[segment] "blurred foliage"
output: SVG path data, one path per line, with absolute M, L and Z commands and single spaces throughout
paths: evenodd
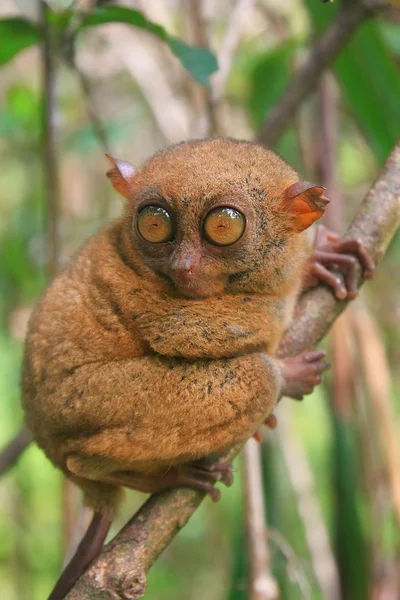
M 57 29 L 58 36 L 68 35 L 68 39 L 74 38 L 78 32 L 89 27 L 111 23 L 125 23 L 149 32 L 168 44 L 171 50 L 179 59 L 186 70 L 202 84 L 208 85 L 208 79 L 210 74 L 217 70 L 218 66 L 215 56 L 206 48 L 191 46 L 169 34 L 164 28 L 152 22 L 141 12 L 121 6 L 108 6 L 101 8 L 95 8 L 87 13 L 79 13 L 68 10 L 53 14 L 50 20 Z M 20 51 L 32 45 L 39 43 L 40 39 L 40 30 L 34 23 L 22 18 L 13 18 L 0 20 L 0 34 L 2 41 L 0 48 L 0 65 L 4 64 L 10 60 Z M 78 18 L 78 28 L 67 32 L 68 27 Z
M 98 8 L 92 11 L 82 18 L 79 29 L 83 29 L 89 27 L 102 24 L 116 22 L 129 24 L 146 30 L 155 35 L 167 43 L 174 54 L 181 60 L 182 64 L 193 77 L 203 84 L 208 84 L 208 79 L 210 74 L 217 70 L 218 66 L 215 56 L 206 48 L 196 47 L 192 47 L 180 40 L 168 34 L 164 28 L 151 22 L 140 12 L 128 8 L 117 6 L 108 6 L 104 8 Z
M 0 46 L 0 65 L 4 64 L 13 58 L 18 52 L 40 41 L 39 31 L 34 24 L 22 18 L 11 18 L 0 21 L 0 38 L 3 42 Z
M 365 23 L 355 34 L 346 48 L 336 60 L 333 67 L 338 78 L 343 96 L 359 123 L 380 163 L 384 162 L 388 154 L 400 136 L 400 72 L 382 35 L 376 22 L 371 21 Z M 317 32 L 321 32 L 327 27 L 338 10 L 338 2 L 324 7 L 312 0 L 304 0 L 310 13 Z
M 168 143 L 140 79 L 121 66 L 97 24 L 122 21 L 151 33 L 152 51 L 159 63 L 159 72 L 147 73 L 157 102 L 165 102 L 159 87 L 164 77 L 171 82 L 169 102 L 176 103 L 177 111 L 163 104 L 164 119 L 175 119 L 177 124 L 199 121 L 197 111 L 190 107 L 192 79 L 186 76 L 158 41 L 166 43 L 194 79 L 207 84 L 217 65 L 215 57 L 229 25 L 231 4 L 226 0 L 214 4 L 207 19 L 212 51 L 187 44 L 181 4 L 176 0 L 164 7 L 160 2 L 137 3 L 99 8 L 75 20 L 82 3 L 58 2 L 60 9 L 49 16 L 56 39 L 69 39 L 83 28 L 76 50 L 78 62 L 92 84 L 90 99 L 82 91 L 76 72 L 65 66 L 62 43 L 58 44 L 56 125 L 59 145 L 62 200 L 60 230 L 63 264 L 92 232 L 120 213 L 121 204 L 112 193 L 103 175 L 107 167 L 97 128 L 88 114 L 95 112 L 101 120 L 107 142 L 115 155 L 137 162 Z M 19 398 L 19 376 L 23 338 L 29 312 L 47 283 L 47 210 L 41 172 L 41 65 L 36 47 L 40 29 L 9 1 L 0 21 L 0 152 L 2 163 L 0 182 L 0 444 L 4 444 L 18 429 L 22 420 Z M 339 564 L 343 599 L 364 600 L 371 596 L 379 574 L 399 562 L 399 537 L 382 457 L 378 480 L 372 485 L 365 472 L 368 468 L 359 425 L 365 418 L 353 402 L 351 420 L 344 419 L 331 407 L 329 386 L 323 386 L 303 404 L 292 403 L 290 410 L 314 478 L 315 492 Z M 343 193 L 346 223 L 354 214 L 359 202 L 400 133 L 400 23 L 384 19 L 369 22 L 361 29 L 334 64 L 334 89 L 339 100 L 337 173 Z M 227 135 L 251 138 L 290 81 L 290 77 L 315 38 L 334 18 L 340 3 L 324 4 L 311 0 L 286 4 L 264 0 L 246 21 L 221 107 Z M 44 600 L 59 572 L 64 544 L 61 476 L 33 445 L 0 484 L 0 590 L 6 600 Z M 244 600 L 247 596 L 247 555 L 240 473 L 232 489 L 224 490 L 219 506 L 207 500 L 150 572 L 146 598 L 161 600 Z M 272 563 L 284 600 L 326 600 L 317 580 L 296 494 L 282 452 L 282 442 L 276 432 L 268 432 L 262 454 Z M 399 411 L 400 372 L 399 285 L 400 239 L 397 235 L 374 283 L 368 286 L 364 299 L 377 319 L 392 371 L 394 407 Z M 315 118 L 317 103 L 313 93 L 280 141 L 279 152 L 307 178 L 316 177 L 303 149 L 314 148 L 319 129 Z M 140 494 L 128 493 L 116 531 L 143 499 Z M 376 514 L 376 495 L 384 497 L 383 513 Z M 143 61 L 146 65 L 148 49 L 143 48 Z M 376 540 L 376 522 L 382 527 Z

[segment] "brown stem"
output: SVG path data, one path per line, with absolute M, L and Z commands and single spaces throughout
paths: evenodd
M 146 572 L 189 519 L 204 498 L 204 494 L 194 490 L 178 489 L 151 496 L 138 512 L 112 541 L 88 570 L 77 582 L 67 597 L 68 600 L 111 600 L 116 597 L 115 590 L 119 589 L 119 597 L 124 600 L 142 598 L 145 588 Z M 400 142 L 390 156 L 377 181 L 365 198 L 355 219 L 346 233 L 346 238 L 359 237 L 378 263 L 382 257 L 400 222 Z M 326 334 L 336 317 L 344 308 L 347 303 L 337 300 L 327 288 L 320 286 L 304 295 L 299 304 L 298 314 L 280 346 L 280 356 L 295 355 L 316 345 Z M 236 447 L 225 460 L 238 453 Z
M 286 90 L 276 105 L 269 113 L 257 137 L 258 141 L 268 146 L 273 146 L 278 140 L 286 127 L 287 123 L 301 103 L 314 89 L 322 73 L 338 55 L 353 35 L 357 28 L 368 18 L 373 15 L 373 9 L 377 9 L 385 3 L 380 0 L 370 1 L 353 0 L 347 2 L 335 20 L 323 34 L 310 51 L 306 61 L 293 77 Z
M 215 109 L 210 91 L 207 87 L 189 78 L 188 87 L 191 103 L 194 109 L 195 115 L 195 122 L 192 126 L 194 137 L 203 137 L 214 134 L 217 128 Z M 204 14 L 204 4 L 203 0 L 183 0 L 182 7 L 186 23 L 187 35 L 188 41 L 193 45 L 209 48 L 208 34 Z

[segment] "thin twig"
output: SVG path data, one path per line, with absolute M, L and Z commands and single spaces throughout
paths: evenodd
M 55 96 L 56 92 L 55 85 L 54 50 L 48 23 L 48 18 L 51 11 L 44 0 L 40 0 L 39 6 L 40 10 L 41 42 L 41 50 L 43 70 L 43 170 L 45 178 L 45 191 L 47 198 L 49 249 L 49 274 L 51 278 L 56 274 L 59 264 L 59 256 L 60 246 L 58 230 L 61 200 L 57 158 L 56 130 L 55 121 Z
M 268 547 L 266 542 L 267 530 L 266 524 L 260 448 L 259 444 L 254 439 L 249 439 L 245 445 L 243 451 L 245 505 L 246 527 L 250 568 L 249 581 L 249 600 L 277 600 L 279 596 L 279 590 L 276 582 L 270 572 L 270 561 Z
M 310 583 L 301 560 L 296 554 L 293 548 L 280 531 L 270 528 L 268 531 L 268 537 L 269 541 L 275 544 L 275 545 L 286 562 L 286 566 L 285 570 L 288 576 L 289 580 L 297 585 L 301 594 L 302 600 L 310 600 L 312 593 Z
M 178 489 L 163 492 L 152 496 L 105 549 L 94 563 L 78 581 L 67 596 L 67 600 L 113 600 L 116 588 L 122 600 L 141 598 L 145 591 L 147 571 L 186 523 L 204 498 L 204 494 L 196 490 Z M 361 205 L 360 211 L 345 235 L 347 239 L 358 237 L 378 264 L 400 223 L 400 142 L 390 156 L 378 180 L 369 192 Z M 343 311 L 347 303 L 336 299 L 332 292 L 326 287 L 320 286 L 306 293 L 298 304 L 297 317 L 280 345 L 280 356 L 292 356 L 315 346 L 326 334 L 338 314 Z M 231 459 L 237 452 L 237 448 L 223 460 Z
M 255 0 L 237 0 L 234 8 L 231 13 L 226 33 L 220 48 L 218 55 L 218 72 L 212 77 L 213 87 L 213 96 L 214 102 L 218 102 L 222 99 L 230 72 L 235 51 L 240 41 L 245 23 L 246 23 L 246 18 L 254 7 Z
M 286 127 L 288 122 L 304 99 L 313 91 L 322 73 L 332 62 L 342 50 L 359 26 L 367 19 L 372 16 L 374 8 L 379 8 L 385 3 L 381 0 L 369 1 L 354 0 L 347 2 L 335 20 L 316 43 L 311 50 L 304 65 L 295 74 L 284 93 L 276 105 L 269 113 L 257 137 L 259 141 L 268 146 L 272 146 L 276 143 Z
M 78 68 L 76 64 L 72 64 L 73 68 L 79 80 L 85 98 L 88 115 L 93 127 L 93 131 L 98 140 L 103 152 L 106 154 L 110 153 L 109 145 L 105 128 L 99 115 L 93 99 L 92 87 L 89 78 Z

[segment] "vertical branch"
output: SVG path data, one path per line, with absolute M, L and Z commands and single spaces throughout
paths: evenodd
M 60 189 L 57 159 L 55 116 L 55 84 L 54 51 L 48 20 L 50 10 L 44 0 L 40 0 L 39 4 L 40 10 L 40 20 L 42 40 L 41 51 L 43 70 L 43 135 L 42 139 L 43 147 L 43 168 L 47 198 L 49 254 L 50 258 L 48 268 L 50 277 L 54 277 L 58 269 L 60 248 L 58 231 L 60 210 Z
M 260 448 L 255 440 L 249 439 L 244 447 L 243 453 L 244 473 L 245 508 L 247 537 L 250 569 L 249 578 L 249 600 L 278 600 L 279 592 L 276 582 L 270 573 L 270 561 L 267 541 L 267 532 L 265 516 Z
M 315 491 L 314 478 L 303 446 L 295 431 L 291 421 L 291 416 L 286 403 L 281 408 L 284 412 L 284 418 L 280 420 L 280 425 L 278 429 L 283 455 L 290 480 L 296 495 L 298 512 L 303 524 L 305 536 L 310 553 L 312 566 L 321 591 L 325 600 L 338 600 L 340 596 L 339 579 L 337 567 L 331 546 L 328 532 Z

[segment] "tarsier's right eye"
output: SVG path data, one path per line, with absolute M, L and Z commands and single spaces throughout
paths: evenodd
M 172 218 L 168 212 L 163 207 L 152 205 L 143 208 L 139 213 L 137 219 L 137 224 L 139 232 L 144 239 L 150 242 L 157 243 L 163 243 L 171 241 L 174 237 Z

